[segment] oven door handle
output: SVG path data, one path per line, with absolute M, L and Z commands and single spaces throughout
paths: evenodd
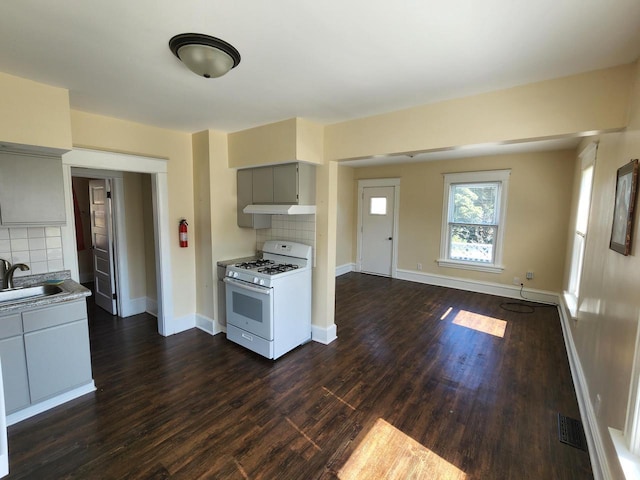
M 248 290 L 257 293 L 267 295 L 271 295 L 271 288 L 251 285 L 245 282 L 239 281 L 231 278 L 225 277 L 223 280 L 225 283 L 236 286 L 239 288 Z

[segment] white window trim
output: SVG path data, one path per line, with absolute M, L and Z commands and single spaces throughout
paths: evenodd
M 500 170 L 454 173 L 444 173 L 443 209 L 440 248 L 440 257 L 437 261 L 439 266 L 493 273 L 501 273 L 505 268 L 502 263 L 503 253 L 503 243 L 507 206 L 508 186 L 511 170 Z M 485 182 L 500 182 L 499 196 L 498 229 L 496 238 L 494 262 L 491 264 L 448 259 L 449 234 L 448 221 L 450 190 L 451 184 L 468 183 L 482 183 Z
M 582 182 L 582 176 L 585 169 L 591 166 L 593 167 L 592 185 L 589 203 L 589 210 L 591 210 L 591 206 L 593 202 L 593 184 L 595 176 L 595 166 L 598 146 L 598 142 L 592 142 L 583 149 L 578 156 L 581 160 L 580 183 Z M 579 295 L 582 282 L 582 268 L 580 268 L 580 275 L 576 280 L 577 294 L 569 288 L 572 285 L 567 285 L 568 289 L 563 292 L 566 304 L 572 319 L 578 319 Z M 583 247 L 586 251 L 586 246 L 589 229 L 588 225 L 583 238 Z M 576 225 L 574 225 L 570 235 L 575 239 L 576 231 Z M 575 242 L 572 244 L 571 259 L 573 259 L 575 252 L 572 250 L 576 248 Z M 570 270 L 569 279 L 570 283 L 574 273 Z M 571 270 L 574 265 L 570 265 Z

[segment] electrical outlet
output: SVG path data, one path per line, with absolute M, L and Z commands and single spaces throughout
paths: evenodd
M 526 274 L 526 279 L 528 280 L 532 280 L 534 277 L 534 272 L 532 271 L 527 271 Z
M 520 279 L 519 277 L 514 277 L 513 279 L 513 283 L 514 285 L 518 285 L 519 286 L 521 284 Z
M 422 265 L 421 263 L 417 263 L 417 270 L 420 271 L 422 270 Z

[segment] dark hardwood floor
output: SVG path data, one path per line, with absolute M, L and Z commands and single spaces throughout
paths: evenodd
M 385 478 L 379 473 L 354 475 L 344 465 L 368 442 L 381 419 L 410 444 L 420 444 L 439 465 L 438 473 L 451 469 L 450 474 L 417 474 L 411 478 L 523 479 L 592 479 L 588 453 L 559 442 L 557 430 L 557 412 L 580 419 L 556 309 L 542 306 L 527 314 L 510 312 L 500 307 L 508 299 L 352 273 L 337 278 L 336 295 L 337 340 L 328 346 L 311 342 L 272 362 L 227 341 L 223 335 L 211 336 L 196 329 L 166 338 L 157 335 L 155 318 L 145 315 L 122 319 L 110 316 L 90 305 L 92 362 L 97 391 L 9 428 L 10 479 L 159 479 L 163 478 L 276 479 Z M 384 459 L 384 443 L 378 442 L 370 455 L 371 465 Z

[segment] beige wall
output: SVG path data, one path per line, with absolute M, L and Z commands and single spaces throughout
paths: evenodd
M 323 154 L 324 148 L 324 126 L 299 118 L 294 118 L 228 134 L 228 166 L 234 168 L 244 168 L 262 165 L 267 165 L 297 161 L 301 161 L 316 164 L 322 164 L 324 160 Z
M 640 315 L 640 296 L 638 290 L 640 275 L 640 225 L 637 209 L 635 215 L 634 244 L 631 254 L 626 257 L 609 249 L 614 203 L 616 170 L 632 159 L 640 157 L 640 69 L 638 69 L 630 112 L 629 129 L 623 133 L 600 135 L 596 161 L 591 208 L 577 320 L 570 322 L 570 331 L 577 350 L 588 388 L 589 400 L 595 411 L 596 397 L 600 395 L 601 405 L 597 420 L 615 478 L 623 478 L 610 441 L 608 427 L 624 429 L 634 355 L 636 351 L 636 337 Z
M 147 298 L 157 302 L 157 286 L 156 269 L 155 246 L 154 220 L 153 214 L 151 176 L 149 173 L 142 175 L 142 210 L 145 246 L 144 248 L 145 264 L 146 292 Z
M 630 89 L 633 81 L 634 65 L 624 65 L 618 67 L 462 98 L 412 108 L 395 112 L 329 125 L 326 130 L 326 158 L 339 160 L 384 154 L 446 148 L 467 145 L 549 137 L 595 130 L 622 129 L 626 124 Z
M 0 134 L 0 142 L 4 142 L 65 150 L 70 150 L 72 146 L 70 118 L 69 96 L 67 90 L 46 85 L 6 74 L 0 73 Z
M 176 232 L 176 236 L 170 244 L 171 263 L 173 282 L 171 293 L 174 307 L 173 315 L 178 318 L 194 314 L 196 301 L 195 274 L 195 248 L 180 248 L 177 240 L 177 226 L 180 218 L 194 219 L 194 209 L 192 154 L 191 134 L 173 131 L 103 116 L 76 111 L 71 111 L 71 125 L 74 146 L 98 150 L 128 153 L 145 156 L 164 158 L 168 158 L 168 170 L 167 174 L 168 188 L 169 220 L 173 226 L 171 229 Z M 190 231 L 194 234 L 198 226 L 190 226 Z
M 334 326 L 335 308 L 335 283 L 337 223 L 338 173 L 338 162 L 329 162 L 316 168 L 316 265 L 313 270 L 312 323 L 322 329 L 330 329 Z
M 398 269 L 416 271 L 418 262 L 422 264 L 423 272 L 467 279 L 511 285 L 514 277 L 520 277 L 528 288 L 559 293 L 562 289 L 565 248 L 567 235 L 566 226 L 569 217 L 575 155 L 572 150 L 562 151 L 496 156 L 373 167 L 356 168 L 354 174 L 355 184 L 360 179 L 385 178 L 400 178 L 400 192 L 398 262 Z M 440 267 L 435 262 L 439 258 L 443 207 L 443 174 L 447 173 L 498 169 L 511 169 L 510 177 L 503 259 L 505 270 L 499 274 Z M 534 280 L 524 280 L 526 271 L 534 271 Z
M 355 233 L 354 226 L 356 223 L 356 192 L 357 188 L 354 181 L 354 169 L 346 166 L 339 166 L 338 171 L 337 225 L 336 254 L 336 266 L 354 263 L 356 254 L 354 247 L 355 246 L 354 239 Z
M 214 298 L 213 291 L 214 281 L 212 263 L 211 215 L 212 217 L 210 198 L 211 188 L 209 166 L 209 150 L 208 131 L 203 131 L 192 136 L 193 160 L 194 210 L 194 218 L 191 224 L 197 226 L 193 239 L 193 246 L 196 256 L 196 312 L 210 319 L 214 319 Z
M 127 248 L 128 272 L 130 289 L 129 294 L 131 299 L 147 297 L 146 257 L 145 252 L 146 247 L 143 210 L 143 203 L 142 174 L 129 172 L 123 172 L 125 223 L 125 233 Z
M 228 136 L 224 133 L 208 130 L 208 139 L 209 169 L 211 224 L 211 248 L 213 288 L 212 296 L 216 313 L 220 302 L 215 282 L 217 278 L 216 262 L 236 258 L 252 255 L 255 253 L 256 241 L 256 234 L 255 230 L 237 227 L 237 192 L 236 169 L 229 168 L 228 145 Z M 212 318 L 217 320 L 220 325 L 224 327 L 225 323 L 215 312 Z

